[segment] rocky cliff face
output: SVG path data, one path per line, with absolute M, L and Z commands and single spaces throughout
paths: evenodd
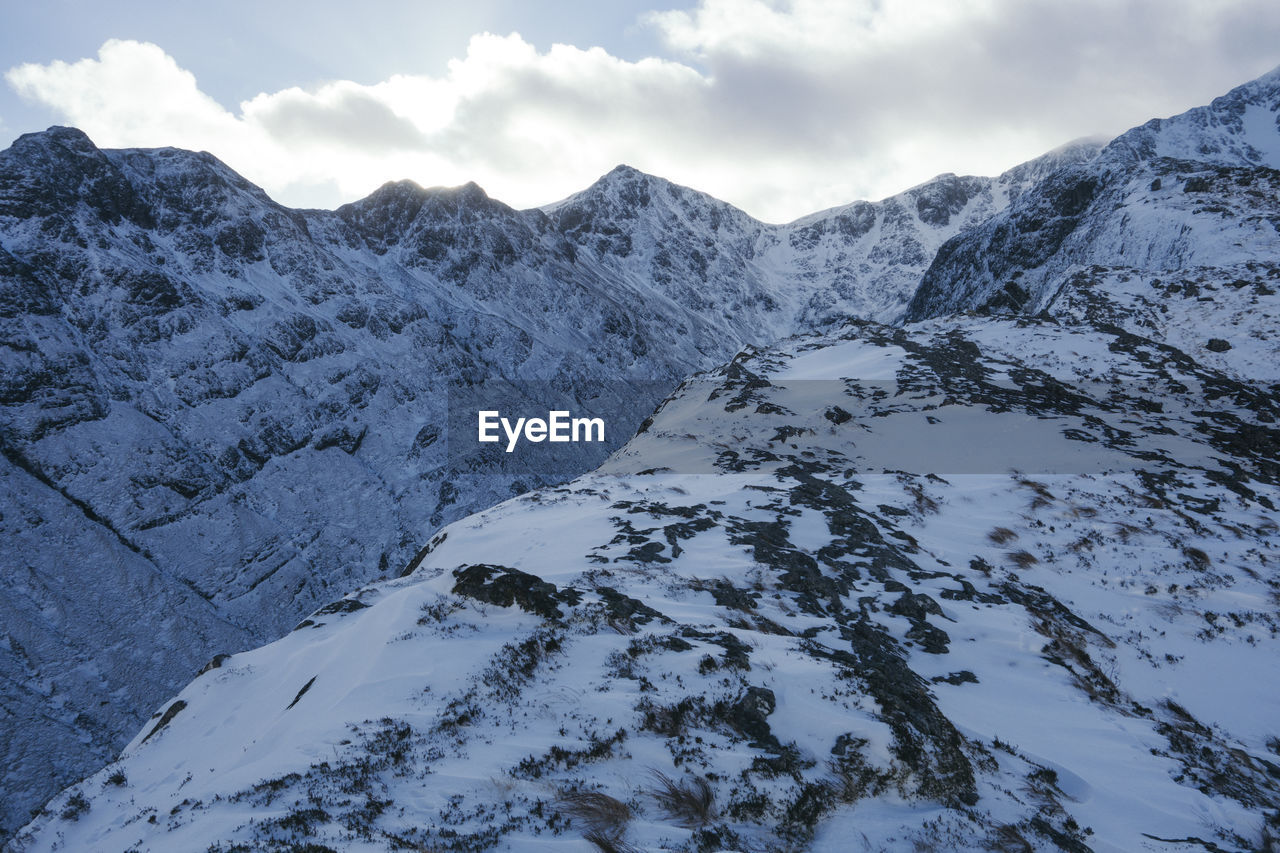
M 0 597 L 4 715 L 0 739 L 6 766 L 1 830 L 19 825 L 55 788 L 110 758 L 156 703 L 216 653 L 238 650 L 280 636 L 308 612 L 372 578 L 398 573 L 438 526 L 525 490 L 591 468 L 602 456 L 586 454 L 553 472 L 484 475 L 449 456 L 446 391 L 499 378 L 542 381 L 575 409 L 608 417 L 615 448 L 681 378 L 727 359 L 740 349 L 853 315 L 889 318 L 901 313 L 917 277 L 945 238 L 997 211 L 1050 164 L 1090 156 L 1088 145 L 1029 164 L 998 179 L 943 177 L 879 203 L 855 203 L 787 225 L 766 225 L 704 195 L 621 166 L 582 193 L 544 210 L 513 211 L 473 185 L 441 190 L 397 182 L 337 211 L 287 210 L 210 155 L 170 149 L 103 151 L 76 129 L 59 128 L 22 138 L 0 156 L 0 462 L 7 485 L 0 523 L 6 570 Z

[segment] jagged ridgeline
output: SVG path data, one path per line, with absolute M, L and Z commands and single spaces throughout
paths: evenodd
M 994 179 L 944 177 L 876 204 L 856 203 L 782 226 L 764 225 L 710 198 L 621 167 L 581 194 L 541 210 L 512 211 L 471 186 L 437 191 L 399 183 L 335 212 L 284 210 L 206 154 L 98 150 L 75 130 L 24 137 L 0 157 L 3 240 L 5 532 L 14 564 L 4 591 L 8 776 L 10 827 L 44 799 L 36 779 L 69 779 L 106 761 L 127 731 L 137 733 L 119 761 L 58 796 L 16 840 L 19 849 L 561 849 L 815 850 L 880 849 L 1259 849 L 1277 832 L 1277 698 L 1277 285 L 1280 74 L 1272 73 L 1203 108 L 1096 145 L 1074 145 Z M 655 380 L 673 396 L 608 409 L 639 433 L 596 472 L 463 516 L 539 482 L 449 471 L 442 388 L 496 378 L 547 381 L 589 409 L 598 382 Z M 1015 445 L 979 464 L 946 453 L 1012 419 L 1085 456 L 1068 466 Z M 881 449 L 909 439 L 942 450 L 939 463 L 886 472 Z M 268 647 L 216 660 L 176 698 L 159 700 L 206 659 L 285 631 L 299 628 Z

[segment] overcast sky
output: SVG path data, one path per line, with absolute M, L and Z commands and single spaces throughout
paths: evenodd
M 59 122 L 82 127 L 101 147 L 173 146 L 210 151 L 288 205 L 330 207 L 362 197 L 387 180 L 410 178 L 428 187 L 475 180 L 493 196 L 521 208 L 549 203 L 584 187 L 620 162 L 711 193 L 772 222 L 861 198 L 880 199 L 943 172 L 994 174 L 1077 137 L 1116 134 L 1149 118 L 1180 113 L 1280 65 L 1280 2 L 1265 0 L 711 0 L 684 3 L 493 0 L 340 3 L 296 0 L 19 3 L 1 0 L 6 25 L 0 31 L 0 143 Z

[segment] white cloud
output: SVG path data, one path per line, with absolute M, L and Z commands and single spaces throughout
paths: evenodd
M 22 95 L 49 106 L 106 147 L 174 145 L 212 151 L 287 204 L 334 204 L 364 195 L 386 180 L 408 177 L 427 185 L 476 180 L 494 196 L 520 207 L 550 202 L 574 191 L 621 161 L 701 189 L 776 221 L 858 198 L 881 197 L 945 171 L 993 174 L 1078 135 L 1111 132 L 1206 101 L 1280 62 L 1280 11 L 1271 0 L 1080 0 L 1072 5 L 1042 0 L 703 0 L 695 9 L 647 15 L 671 55 L 629 62 L 601 50 L 557 45 L 542 53 L 518 36 L 477 35 L 441 76 L 396 76 L 372 86 L 340 80 L 309 90 L 293 88 L 258 95 L 230 111 L 201 92 L 194 77 L 154 44 L 108 41 L 95 59 L 15 67 L 5 77 Z
M 212 99 L 199 91 L 194 75 L 180 68 L 175 61 L 155 45 L 113 40 L 103 44 L 97 61 L 86 59 L 70 64 L 58 60 L 46 66 L 30 64 L 11 69 L 5 77 L 20 94 L 47 103 L 70 118 L 96 126 L 115 139 L 155 139 L 162 136 L 172 141 L 166 144 L 187 145 L 206 139 L 224 140 L 238 131 L 236 120 Z

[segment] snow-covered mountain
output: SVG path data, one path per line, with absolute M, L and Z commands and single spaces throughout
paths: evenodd
M 431 192 L 400 185 L 336 214 L 297 213 L 336 266 L 375 253 L 381 277 L 419 275 L 537 316 L 537 292 L 502 293 L 539 246 L 591 285 L 648 295 L 636 302 L 688 324 L 678 343 L 715 329 L 741 351 L 726 363 L 685 380 L 598 469 L 560 486 L 534 490 L 447 525 L 408 561 L 404 576 L 367 585 L 317 608 L 285 638 L 215 662 L 140 727 L 118 761 L 61 793 L 14 839 L 15 850 L 870 850 L 1269 851 L 1280 845 L 1280 574 L 1280 345 L 1275 174 L 1262 153 L 1280 103 L 1273 73 L 1196 112 L 1127 133 L 1093 159 L 1088 145 L 995 181 L 943 178 L 872 207 L 855 205 L 786 226 L 765 226 L 698 194 L 625 169 L 545 211 L 474 214 L 485 202 L 475 189 Z M 912 317 L 973 309 L 898 326 L 834 319 L 842 311 L 892 318 L 906 301 L 838 288 L 841 271 L 892 287 L 923 271 L 945 231 L 893 231 L 898 216 L 925 223 L 939 209 L 958 236 L 943 246 L 910 306 Z M 149 554 L 128 548 L 136 529 L 120 524 L 102 547 L 121 577 L 147 578 Z M 73 487 L 28 464 L 24 489 L 60 491 L 69 513 L 99 514 Z M 467 223 L 456 247 L 421 220 L 420 199 Z M 370 528 L 362 491 L 330 524 Z M 179 601 L 183 588 L 154 566 L 155 595 Z M 347 483 L 297 483 L 307 498 Z M 821 331 L 753 346 L 810 324 Z M 712 300 L 694 282 L 725 282 Z M 713 357 L 714 344 L 680 358 Z
M 1144 302 L 1143 316 L 1170 298 L 1182 301 L 1198 299 L 1204 281 L 1242 288 L 1275 281 L 1280 265 L 1280 68 L 1203 106 L 1169 119 L 1151 121 L 1116 138 L 1095 158 L 1060 170 L 980 226 L 952 239 L 939 251 L 911 301 L 906 318 L 917 319 L 977 308 L 1035 313 L 1081 297 L 1103 275 L 1142 278 L 1142 286 L 1129 286 L 1123 315 L 1138 307 L 1134 299 Z
M 881 202 L 851 204 L 786 225 L 765 225 L 710 197 L 621 166 L 583 192 L 544 210 L 513 211 L 473 185 L 440 190 L 399 182 L 334 212 L 285 209 L 211 156 L 172 149 L 103 151 L 73 128 L 25 136 L 0 155 L 0 474 L 3 478 L 0 679 L 0 835 L 20 825 L 55 790 L 111 759 L 154 706 L 215 654 L 243 649 L 280 636 L 308 612 L 362 583 L 399 572 L 438 526 L 537 485 L 587 470 L 603 457 L 584 453 L 563 470 L 480 477 L 448 456 L 445 409 L 449 390 L 497 378 L 540 380 L 576 410 L 608 417 L 612 450 L 680 380 L 739 351 L 850 315 L 889 319 L 901 313 L 919 277 L 943 240 L 983 220 L 1062 163 L 1087 160 L 1099 146 L 1077 144 L 992 179 L 945 176 Z
M 634 438 L 599 469 L 563 486 L 534 491 L 445 527 L 402 578 L 365 587 L 316 611 L 284 639 L 220 662 L 159 708 L 115 763 L 59 796 L 17 839 L 17 850 L 605 850 L 1049 850 L 1092 851 L 1271 850 L 1280 834 L 1280 748 L 1273 711 L 1280 703 L 1278 360 L 1213 367 L 1161 341 L 1106 324 L 972 315 L 896 328 L 863 322 L 749 353 L 683 384 Z M 943 454 L 898 471 L 880 465 L 903 442 Z M 1201 304 L 1172 302 L 1169 322 L 1202 323 Z

